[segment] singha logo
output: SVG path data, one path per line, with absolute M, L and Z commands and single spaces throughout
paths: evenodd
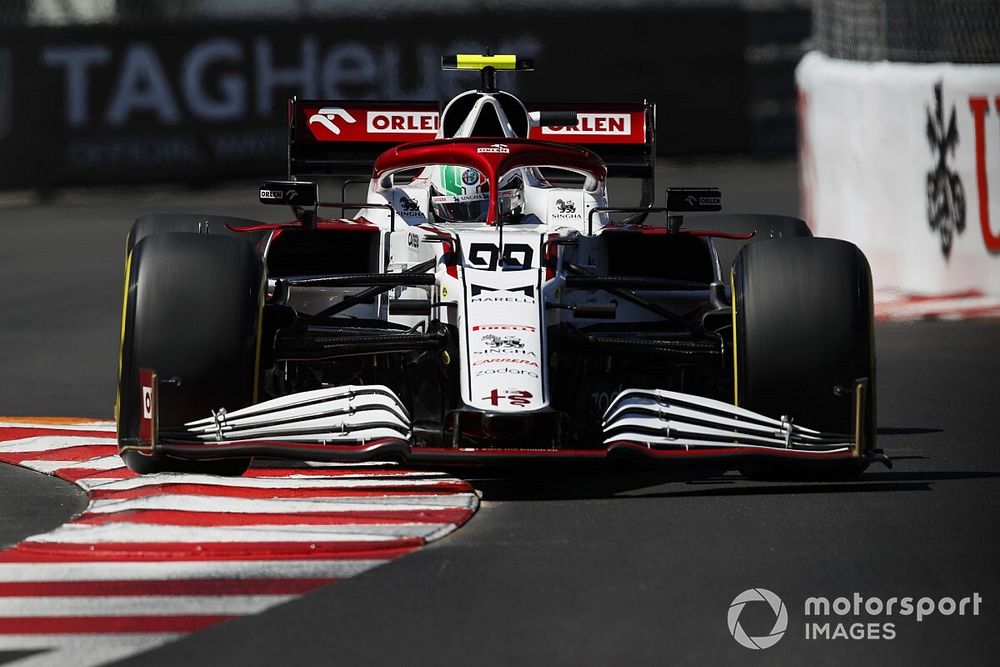
M 556 206 L 558 209 L 559 213 L 567 214 L 576 213 L 575 203 L 571 201 L 565 201 L 559 198 L 556 202 Z
M 494 349 L 505 348 L 510 348 L 519 349 L 524 347 L 524 343 L 517 337 L 513 336 L 499 336 L 492 334 L 486 334 L 482 339 L 489 347 Z
M 949 168 L 948 161 L 949 153 L 953 158 L 959 141 L 956 123 L 955 106 L 952 107 L 949 119 L 946 126 L 942 98 L 942 84 L 940 81 L 934 86 L 935 110 L 927 109 L 927 122 L 926 131 L 932 154 L 936 154 L 936 166 L 926 174 L 927 198 L 927 217 L 931 230 L 939 233 L 942 252 L 947 259 L 950 255 L 953 236 L 962 232 L 965 227 L 965 197 L 963 185 L 958 174 Z
M 404 194 L 400 196 L 399 203 L 402 214 L 405 216 L 418 215 L 420 208 L 417 202 Z

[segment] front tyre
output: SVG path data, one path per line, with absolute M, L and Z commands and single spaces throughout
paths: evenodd
M 141 474 L 165 471 L 240 474 L 249 466 L 249 459 L 213 461 L 189 461 L 143 454 L 128 446 L 138 440 L 141 411 L 139 384 L 139 368 L 155 369 L 160 378 L 158 410 L 160 431 L 180 430 L 185 422 L 201 418 L 222 407 L 232 411 L 255 402 L 259 329 L 265 278 L 263 262 L 253 245 L 228 236 L 184 233 L 158 233 L 141 238 L 129 255 L 123 319 L 117 415 L 118 437 L 126 466 Z
M 763 239 L 745 246 L 734 263 L 732 278 L 734 300 L 735 398 L 738 405 L 774 418 L 789 415 L 799 426 L 855 436 L 855 383 L 865 381 L 862 397 L 861 457 L 857 460 L 789 465 L 755 464 L 742 470 L 751 477 L 809 477 L 838 478 L 856 476 L 867 466 L 865 456 L 875 445 L 875 370 L 871 274 L 867 260 L 855 245 L 841 240 L 818 238 L 791 238 L 787 239 Z

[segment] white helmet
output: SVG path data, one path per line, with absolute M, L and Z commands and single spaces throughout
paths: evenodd
M 481 173 L 475 168 L 450 165 L 443 165 L 432 168 L 430 199 L 431 207 L 436 218 L 443 222 L 485 222 L 488 216 L 489 202 L 489 183 Z M 498 200 L 502 221 L 507 221 L 512 217 L 520 214 L 523 206 L 522 180 L 514 171 L 501 180 Z

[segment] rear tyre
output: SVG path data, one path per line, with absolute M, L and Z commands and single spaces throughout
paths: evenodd
M 118 434 L 120 447 L 138 438 L 141 411 L 138 375 L 140 367 L 155 370 L 160 378 L 158 408 L 160 431 L 182 428 L 185 422 L 208 416 L 222 406 L 231 411 L 251 404 L 255 399 L 258 334 L 264 289 L 264 264 L 252 244 L 225 236 L 182 233 L 159 233 L 140 238 L 130 255 L 123 319 L 121 359 L 119 379 Z M 152 457 L 127 449 L 122 457 L 131 469 L 142 474 L 165 471 L 241 474 L 250 463 L 249 459 L 214 461 L 187 461 L 166 457 Z M 177 383 L 163 383 L 177 377 Z
M 712 238 L 712 242 L 717 252 L 722 280 L 728 281 L 731 268 L 741 249 L 749 243 L 770 238 L 788 238 L 811 237 L 812 233 L 804 221 L 795 217 L 766 214 L 724 214 L 693 217 L 686 224 L 686 228 L 742 235 L 753 233 L 751 239 L 734 239 Z
M 857 247 L 845 241 L 815 238 L 793 238 L 785 239 L 765 239 L 746 245 L 735 261 L 733 273 L 736 404 L 774 418 L 789 415 L 799 425 L 828 432 L 854 434 L 854 394 L 850 390 L 858 379 L 867 378 L 862 407 L 864 428 L 861 437 L 862 455 L 875 447 L 875 371 L 871 274 L 867 260 Z M 809 462 L 805 464 L 765 463 L 745 466 L 743 473 L 752 477 L 805 477 L 838 478 L 857 476 L 867 465 L 862 459 L 843 462 Z

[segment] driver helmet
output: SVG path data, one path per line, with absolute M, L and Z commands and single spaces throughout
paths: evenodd
M 481 173 L 475 168 L 452 165 L 443 165 L 434 169 L 431 179 L 430 203 L 435 216 L 438 220 L 446 222 L 483 222 L 487 220 L 489 205 L 489 183 Z M 505 223 L 522 212 L 524 202 L 522 180 L 514 171 L 502 178 L 499 184 L 500 190 L 498 196 L 501 218 Z

